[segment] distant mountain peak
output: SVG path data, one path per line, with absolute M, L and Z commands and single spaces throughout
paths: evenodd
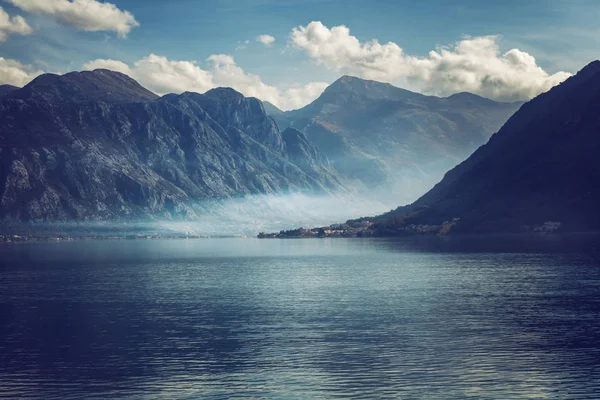
M 233 99 L 240 100 L 246 98 L 243 94 L 230 87 L 218 87 L 209 90 L 205 94 L 206 96 L 217 99 L 221 100 L 226 99 Z
M 446 98 L 450 98 L 459 99 L 459 98 L 464 99 L 471 99 L 469 98 L 478 99 L 487 99 L 483 97 L 472 93 L 463 91 L 464 92 L 459 92 L 451 95 Z
M 466 105 L 473 104 L 473 105 L 485 103 L 491 104 L 492 103 L 498 103 L 498 102 L 476 94 L 469 92 L 459 92 L 446 97 L 447 101 L 448 100 Z
M 394 86 L 385 82 L 362 78 L 356 76 L 350 75 L 342 75 L 341 77 L 336 80 L 336 82 L 338 82 L 348 84 L 377 84 L 381 85 Z
M 50 74 L 40 75 L 23 88 L 13 92 L 11 96 L 20 98 L 39 97 L 49 100 L 71 100 L 75 101 L 96 100 L 111 102 L 145 101 L 157 99 L 158 96 L 140 85 L 137 81 L 122 73 L 103 69 L 97 69 L 93 71 L 71 72 L 64 75 Z
M 391 84 L 387 83 L 380 82 L 372 80 L 368 80 L 361 78 L 349 75 L 343 75 L 331 84 L 326 90 L 363 90 L 366 88 L 374 86 L 380 86 L 393 87 Z
M 361 83 L 370 82 L 383 83 L 372 80 L 370 80 L 351 75 L 342 75 L 337 81 L 341 83 Z
M 75 74 L 81 74 L 86 75 L 91 74 L 91 75 L 112 77 L 117 76 L 123 77 L 132 81 L 135 82 L 135 80 L 127 75 L 121 72 L 111 70 L 103 68 L 99 68 L 89 71 L 74 71 L 66 74 L 64 75 Z
M 349 94 L 371 99 L 403 100 L 413 98 L 426 96 L 400 88 L 388 83 L 364 79 L 357 77 L 348 75 L 344 75 L 335 81 L 323 91 L 325 96 L 329 96 L 343 94 Z

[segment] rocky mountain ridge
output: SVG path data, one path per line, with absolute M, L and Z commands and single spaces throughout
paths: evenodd
M 300 133 L 282 135 L 274 121 L 266 115 L 260 100 L 245 97 L 231 89 L 219 88 L 202 95 L 195 93 L 158 97 L 125 75 L 106 69 L 57 75 L 42 75 L 23 88 L 10 91 L 0 99 L 0 220 L 13 221 L 100 220 L 113 219 L 194 217 L 202 207 L 202 201 L 249 194 L 297 191 L 316 193 L 344 190 L 340 180 L 325 158 Z M 300 141 L 304 159 L 310 155 L 317 158 L 297 164 Z

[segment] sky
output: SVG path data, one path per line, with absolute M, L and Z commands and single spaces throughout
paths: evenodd
M 230 86 L 246 95 L 268 101 L 285 110 L 302 107 L 316 98 L 330 83 L 345 74 L 386 82 L 421 93 L 442 96 L 467 91 L 500 101 L 527 100 L 559 83 L 594 59 L 600 58 L 600 0 L 505 0 L 501 2 L 462 0 L 178 0 L 110 0 L 0 0 L 0 84 L 24 85 L 42 73 L 64 73 L 75 70 L 106 68 L 126 73 L 157 94 L 190 91 L 203 92 L 217 86 Z

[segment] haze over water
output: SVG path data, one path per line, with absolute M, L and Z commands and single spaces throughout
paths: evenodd
M 296 240 L 217 239 L 130 241 L 93 241 L 0 245 L 0 398 L 88 399 L 121 398 L 290 398 L 514 399 L 519 398 L 594 399 L 600 391 L 600 241 L 597 236 L 529 237 Z

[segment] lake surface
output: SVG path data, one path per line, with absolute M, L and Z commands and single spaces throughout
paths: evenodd
M 458 399 L 600 399 L 600 238 L 593 236 L 543 236 L 531 238 L 418 238 L 398 240 L 359 239 L 283 240 L 225 239 L 105 241 L 11 244 L 0 244 L 0 398 L 73 399 L 129 398 L 134 399 L 216 399 L 241 398 L 316 399 L 343 398 Z

